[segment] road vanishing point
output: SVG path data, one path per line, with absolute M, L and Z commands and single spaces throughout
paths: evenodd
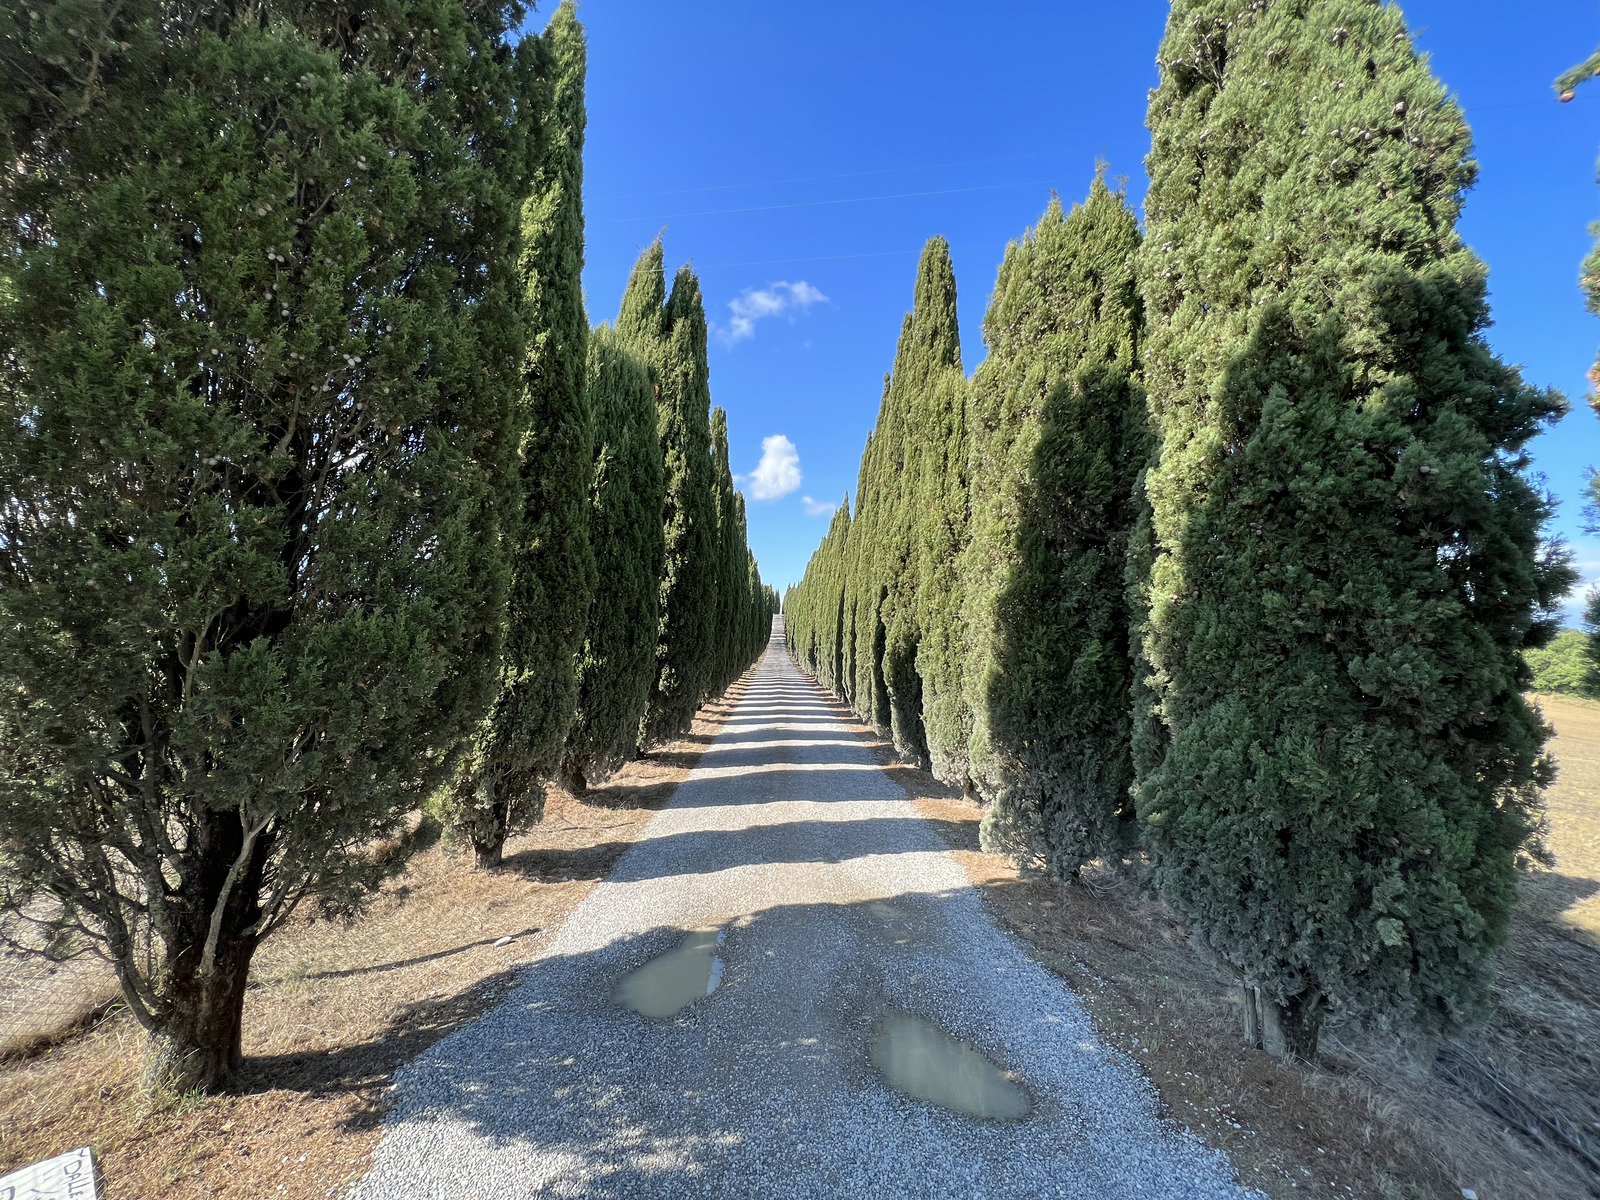
M 540 951 L 496 1010 L 437 1044 L 400 1072 L 373 1166 L 348 1195 L 354 1200 L 500 1200 L 507 1197 L 1065 1197 L 1099 1200 L 1259 1196 L 1237 1185 L 1227 1159 L 1158 1113 L 1158 1095 L 1133 1062 L 1098 1039 L 1080 999 L 994 923 L 960 865 L 824 693 L 784 653 L 781 621 L 725 724 L 666 807 Z

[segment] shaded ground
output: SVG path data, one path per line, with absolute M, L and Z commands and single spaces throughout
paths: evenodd
M 1503 953 L 1498 1016 L 1437 1062 L 1435 1046 L 1334 1039 L 1317 1067 L 1279 1065 L 1238 1046 L 1237 1000 L 1188 948 L 1168 914 L 1127 887 L 1070 888 L 1020 876 L 1006 861 L 976 851 L 977 811 L 923 773 L 891 766 L 987 897 L 992 912 L 1085 997 L 1100 1035 L 1145 1065 L 1170 1115 L 1230 1154 L 1244 1179 L 1277 1196 L 1459 1197 L 1465 1185 L 1485 1199 L 1596 1195 L 1598 1176 L 1560 1142 L 1563 1128 L 1581 1135 L 1600 1090 L 1593 1048 L 1600 1012 L 1600 706 L 1546 697 L 1562 774 L 1549 799 L 1556 870 L 1527 876 L 1511 942 Z M 459 856 L 431 848 L 356 927 L 301 922 L 263 949 L 247 1015 L 251 1064 L 233 1095 L 140 1113 L 131 1098 L 135 1031 L 116 1017 L 25 1062 L 0 1065 L 0 1171 L 88 1141 L 102 1147 L 114 1197 L 322 1197 L 361 1172 L 397 1066 L 491 1006 L 546 935 L 541 931 L 498 950 L 494 937 L 556 928 L 667 798 L 726 713 L 712 708 L 689 739 L 579 802 L 555 793 L 546 823 L 511 843 L 512 871 L 490 876 L 472 874 Z M 20 995 L 8 976 L 0 1005 Z
M 0 1172 L 88 1143 L 99 1148 L 111 1200 L 329 1196 L 359 1174 L 374 1144 L 395 1069 L 435 1042 L 488 1010 L 515 980 L 519 970 L 612 866 L 656 809 L 664 805 L 714 735 L 741 690 L 737 684 L 726 699 L 702 710 L 689 737 L 629 766 L 580 801 L 557 789 L 550 794 L 544 821 L 508 842 L 506 869 L 489 874 L 470 871 L 469 855 L 437 844 L 417 854 L 406 874 L 385 889 L 366 916 L 350 926 L 299 918 L 258 952 L 245 1013 L 245 1067 L 230 1094 L 207 1099 L 186 1098 L 149 1110 L 134 1095 L 134 1074 L 141 1035 L 129 1019 L 116 1015 L 29 1058 L 0 1065 Z M 7 994 L 21 1010 L 19 980 L 7 978 Z M 516 939 L 502 948 L 492 944 L 504 935 Z
M 1162 1118 L 1136 1060 L 1097 1039 L 1080 999 L 997 928 L 939 834 L 776 645 L 699 765 L 495 1011 L 434 1046 L 401 1071 L 383 1140 L 349 1200 L 464 1200 L 545 1195 L 642 1200 L 693 1195 L 759 1200 L 1057 1197 L 1063 1200 L 1244 1200 L 1226 1159 Z M 936 1072 L 912 1045 L 945 1058 Z
M 1351 1030 L 1331 1031 L 1318 1064 L 1283 1065 L 1243 1047 L 1238 994 L 1188 946 L 1184 932 L 1165 907 L 1141 897 L 1135 885 L 1090 871 L 1083 887 L 1069 887 L 1020 872 L 1008 860 L 978 851 L 979 810 L 926 773 L 895 763 L 892 749 L 859 723 L 851 725 L 940 827 L 1001 924 L 1031 944 L 1038 960 L 1068 981 L 1088 1002 L 1098 1033 L 1145 1065 L 1168 1113 L 1229 1154 L 1243 1180 L 1279 1198 L 1313 1196 L 1459 1200 L 1467 1187 L 1483 1200 L 1542 1200 L 1600 1196 L 1600 839 L 1600 707 L 1545 697 L 1544 710 L 1560 734 L 1552 743 L 1563 773 L 1548 797 L 1555 870 L 1527 873 L 1509 941 L 1500 954 L 1495 1016 L 1486 1025 L 1447 1042 L 1377 1038 Z

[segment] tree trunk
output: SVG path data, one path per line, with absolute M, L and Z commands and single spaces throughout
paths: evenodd
M 504 844 L 508 835 L 510 814 L 509 789 L 504 780 L 495 781 L 485 780 L 478 783 L 476 803 L 471 811 L 468 831 L 474 850 L 474 869 L 487 870 L 499 867 L 502 861 Z
M 585 771 L 581 763 L 569 760 L 563 773 L 565 786 L 575 796 L 583 796 L 588 789 L 588 783 Z
M 1276 1058 L 1288 1060 L 1302 1059 L 1309 1061 L 1315 1057 L 1323 1012 L 1320 997 L 1303 993 L 1278 1003 L 1263 995 L 1260 999 L 1262 1048 Z
M 1260 998 L 1258 989 L 1244 982 L 1240 987 L 1243 1004 L 1244 1022 L 1244 1040 L 1246 1045 L 1253 1049 L 1261 1048 L 1262 1043 L 1260 1025 Z
M 212 1091 L 225 1082 L 242 1060 L 242 1016 L 250 963 L 260 938 L 253 931 L 262 916 L 260 901 L 266 866 L 271 856 L 274 834 L 266 831 L 249 840 L 237 812 L 205 810 L 197 817 L 188 850 L 183 885 L 171 902 L 173 928 L 164 950 L 166 976 L 159 1006 L 145 1018 L 150 1033 L 138 1078 L 143 1091 Z M 216 926 L 211 962 L 205 960 L 214 919 Z
M 499 867 L 503 860 L 503 839 L 488 845 L 474 838 L 474 870 L 491 870 Z
M 255 939 L 230 938 L 226 930 L 219 941 L 214 968 L 209 976 L 175 980 L 170 1004 L 156 1028 L 149 1034 L 139 1073 L 139 1087 L 146 1093 L 169 1091 L 181 1094 L 194 1091 L 214 1091 L 228 1079 L 242 1062 L 242 1016 L 251 960 L 256 944 Z

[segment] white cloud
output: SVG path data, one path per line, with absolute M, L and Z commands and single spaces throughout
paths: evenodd
M 1589 596 L 1592 591 L 1600 587 L 1600 561 L 1579 560 L 1572 563 L 1580 575 L 1580 580 L 1560 608 L 1568 628 L 1583 628 Z
M 816 500 L 809 496 L 802 496 L 802 502 L 808 516 L 816 517 L 829 516 L 836 510 L 837 505 Z
M 785 436 L 780 434 L 764 438 L 762 456 L 755 470 L 748 478 L 751 497 L 758 501 L 777 500 L 794 492 L 800 487 L 802 479 L 799 457 L 795 445 Z
M 794 310 L 804 311 L 814 304 L 824 302 L 828 299 L 820 290 L 804 280 L 794 282 L 782 281 L 773 283 L 763 289 L 746 289 L 742 295 L 727 304 L 733 315 L 727 328 L 718 330 L 719 337 L 728 345 L 753 337 L 756 323 L 760 320 Z

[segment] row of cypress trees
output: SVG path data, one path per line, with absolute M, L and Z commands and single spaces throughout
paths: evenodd
M 442 796 L 491 863 L 518 807 L 537 812 L 546 778 L 597 779 L 654 737 L 671 734 L 759 653 L 777 598 L 759 580 L 727 469 L 725 422 L 713 453 L 699 289 L 686 273 L 651 329 L 589 330 L 581 294 L 585 42 L 571 2 L 561 5 L 542 37 L 520 37 L 521 5 L 401 0 L 354 15 L 336 4 L 130 2 L 112 6 L 43 3 L 0 10 L 0 100 L 6 168 L 0 176 L 0 482 L 0 935 L 41 920 L 60 954 L 97 946 L 115 967 L 128 1008 L 151 1034 L 144 1082 L 183 1089 L 217 1086 L 239 1063 L 245 987 L 254 949 L 304 901 L 351 913 L 400 859 L 373 847 L 396 842 L 421 804 Z
M 524 503 L 500 696 L 484 723 L 475 752 L 451 783 L 445 805 L 452 821 L 470 837 L 479 866 L 495 866 L 514 820 L 541 818 L 544 781 L 557 776 L 577 793 L 607 776 L 634 753 L 687 732 L 698 708 L 737 679 L 764 649 L 780 600 L 763 582 L 748 543 L 744 499 L 731 474 L 726 413 L 710 404 L 708 325 L 697 276 L 685 265 L 667 292 L 661 239 L 644 250 L 629 277 L 616 326 L 589 330 L 581 293 L 584 41 L 573 7 L 564 2 L 542 37 L 548 110 L 543 160 L 523 212 L 522 272 L 529 298 L 522 470 Z
M 1449 1023 L 1481 1011 L 1514 898 L 1516 855 L 1535 848 L 1547 728 L 1524 700 L 1524 649 L 1547 643 L 1573 576 L 1563 553 L 1540 543 L 1550 504 L 1528 479 L 1525 441 L 1564 410 L 1560 396 L 1530 387 L 1487 350 L 1486 272 L 1454 230 L 1474 170 L 1466 121 L 1414 48 L 1399 9 L 1362 0 L 1175 0 L 1160 51 L 1144 235 L 1124 198 L 1097 177 L 1086 202 L 1065 213 L 1057 203 L 1004 257 L 984 325 L 988 356 L 971 381 L 961 377 L 953 275 L 943 239 L 928 243 L 876 424 L 863 455 L 854 513 L 843 507 L 784 606 L 791 653 L 913 758 L 987 800 L 984 842 L 1071 879 L 1091 860 L 1150 863 L 1150 881 L 1245 987 L 1248 1036 L 1281 1053 L 1311 1053 L 1327 1016 Z

